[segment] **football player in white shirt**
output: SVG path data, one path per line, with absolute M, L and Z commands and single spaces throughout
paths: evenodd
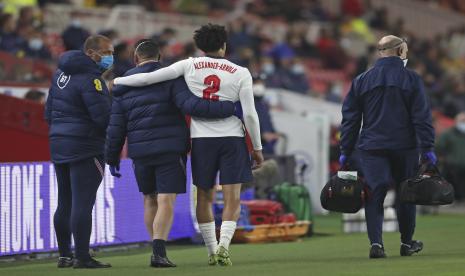
M 242 121 L 233 116 L 225 119 L 208 119 L 192 117 L 191 125 L 192 151 L 191 155 L 193 180 L 197 188 L 197 204 L 196 213 L 200 230 L 208 250 L 210 266 L 218 264 L 227 266 L 232 264 L 229 254 L 229 245 L 236 229 L 236 223 L 240 214 L 240 196 L 241 184 L 252 181 L 252 166 L 245 140 L 245 132 Z M 225 59 L 227 33 L 224 26 L 208 24 L 195 31 L 194 40 L 197 47 L 205 53 L 205 57 L 190 58 L 178 62 L 168 67 L 149 73 L 143 73 L 115 79 L 114 85 L 143 86 L 184 76 L 186 82 L 191 91 L 197 96 L 214 101 L 222 100 L 239 101 L 243 110 L 244 124 L 251 137 L 253 148 L 252 158 L 256 161 L 254 167 L 260 167 L 263 161 L 261 140 L 258 117 L 254 104 L 251 75 L 247 68 L 241 67 Z M 219 245 L 216 237 L 216 232 L 212 206 L 215 192 L 214 188 L 218 171 L 224 197 L 224 206 Z

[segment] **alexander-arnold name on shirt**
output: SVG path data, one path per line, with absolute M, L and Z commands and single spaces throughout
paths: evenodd
M 228 72 L 232 74 L 236 72 L 237 70 L 238 69 L 234 67 L 229 65 L 217 62 L 212 62 L 202 61 L 194 63 L 195 70 L 208 68 L 220 70 Z

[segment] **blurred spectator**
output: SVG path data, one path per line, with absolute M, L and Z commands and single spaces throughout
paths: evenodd
M 117 31 L 113 29 L 106 29 L 108 30 L 103 30 L 97 33 L 99 34 L 107 37 L 111 40 L 113 45 L 117 45 L 120 44 L 119 35 Z
M 289 45 L 287 41 L 285 42 L 277 43 L 271 50 L 268 54 L 276 60 L 291 59 L 295 57 L 295 52 L 291 46 Z
M 190 42 L 184 45 L 183 53 L 184 52 L 180 59 L 185 59 L 191 57 L 197 56 L 196 53 L 197 49 L 194 43 L 192 42 Z
M 72 16 L 70 24 L 64 31 L 62 35 L 63 42 L 66 50 L 80 50 L 84 42 L 90 35 L 90 33 L 82 27 L 82 23 L 79 14 L 75 13 Z
M 359 1 L 361 0 L 342 0 L 341 7 L 343 14 L 358 17 L 362 15 L 363 13 L 363 7 L 361 2 Z
M 276 143 L 280 137 L 280 134 L 276 132 L 271 117 L 268 104 L 265 100 L 264 97 L 267 89 L 264 82 L 264 76 L 259 76 L 254 78 L 253 89 L 256 110 L 259 117 L 260 126 L 260 130 L 262 139 L 263 153 L 272 155 L 276 153 L 274 148 Z
M 177 34 L 176 30 L 168 27 L 163 29 L 161 33 L 152 35 L 151 39 L 158 43 L 160 47 L 161 58 L 163 59 L 163 63 L 170 64 L 178 60 L 182 56 L 185 46 L 177 40 Z
M 337 103 L 341 103 L 343 99 L 344 94 L 343 87 L 343 83 L 339 81 L 340 82 L 333 82 L 329 88 L 329 91 L 327 91 L 325 98 L 327 101 Z
M 271 117 L 268 104 L 264 98 L 267 89 L 264 81 L 266 75 L 253 75 L 253 90 L 255 105 L 256 110 L 259 117 L 261 137 L 262 139 L 263 153 L 266 154 L 271 155 L 275 154 L 275 148 L 276 143 L 280 137 L 280 134 L 276 132 Z M 237 104 L 237 115 L 242 118 L 242 109 L 240 104 Z
M 24 47 L 25 41 L 16 31 L 16 22 L 12 14 L 3 14 L 0 20 L 0 50 L 6 51 L 14 54 L 21 50 Z
M 445 95 L 442 108 L 445 115 L 453 118 L 460 112 L 465 111 L 465 83 L 461 79 L 453 81 L 455 82 L 452 85 L 452 92 Z
M 281 59 L 281 66 L 278 72 L 281 77 L 281 88 L 287 89 L 293 91 L 303 94 L 307 94 L 310 88 L 309 81 L 307 77 L 306 69 L 304 65 L 297 59 Z
M 28 42 L 26 47 L 25 50 L 26 56 L 32 58 L 36 58 L 46 60 L 51 60 L 52 57 L 50 52 L 44 42 L 44 38 L 42 33 L 37 30 L 34 30 L 29 36 Z
M 458 58 L 465 57 L 465 26 L 463 26 L 457 30 L 452 32 L 451 35 L 449 42 L 448 49 L 449 47 L 449 54 L 451 58 Z
M 292 29 L 288 32 L 286 40 L 288 41 L 288 43 L 292 48 L 297 56 L 306 57 L 313 56 L 317 56 L 316 48 L 308 42 L 306 37 L 307 33 L 307 25 L 305 24 L 303 25 L 294 25 Z
M 442 134 L 437 141 L 436 149 L 442 161 L 446 178 L 454 185 L 456 199 L 463 202 L 465 198 L 465 125 L 465 112 L 461 112 L 456 117 L 455 122 L 455 126 Z
M 327 29 L 323 28 L 321 31 L 320 36 L 317 42 L 317 47 L 324 67 L 331 69 L 341 69 L 345 67 L 347 60 L 346 55 L 339 45 L 334 37 Z
M 236 20 L 232 20 L 229 24 L 228 29 L 229 30 L 228 39 L 229 44 L 231 45 L 228 50 L 230 53 L 234 53 L 238 51 L 243 48 L 254 48 L 256 41 L 255 37 L 251 33 L 250 26 L 248 29 L 246 24 L 243 18 L 237 18 Z
M 303 1 L 296 1 L 294 2 L 300 3 L 300 17 L 303 19 L 312 20 L 323 21 L 327 21 L 330 17 L 328 12 L 324 9 L 320 0 L 305 0 Z
M 353 34 L 357 39 L 361 39 L 365 42 L 371 44 L 375 43 L 375 39 L 374 35 L 366 21 L 362 18 L 361 18 L 346 16 L 342 25 L 341 26 L 341 31 L 345 36 Z
M 4 12 L 6 13 L 13 14 L 17 14 L 19 8 L 27 6 L 37 6 L 38 1 L 36 0 L 9 0 L 5 1 L 1 1 L 4 3 Z
M 388 13 L 386 8 L 384 7 L 380 8 L 374 9 L 374 14 L 368 18 L 370 27 L 375 28 L 373 29 L 385 30 L 389 27 L 388 18 Z
M 19 16 L 17 20 L 17 28 L 23 28 L 21 27 L 31 26 L 38 27 L 38 24 L 41 24 L 35 20 L 35 14 L 34 7 L 30 6 L 25 6 L 27 7 L 22 7 L 19 12 Z
M 168 28 L 164 28 L 161 33 L 152 35 L 152 39 L 160 45 L 170 45 L 175 43 L 176 41 L 176 32 L 174 29 L 167 27 Z
M 132 59 L 131 47 L 126 43 L 121 43 L 117 45 L 116 45 L 114 49 L 114 57 L 113 74 L 115 78 L 118 77 L 123 76 L 125 72 L 129 70 L 134 67 L 134 65 Z
M 33 101 L 41 104 L 45 104 L 46 98 L 46 94 L 43 92 L 39 90 L 36 90 L 32 89 L 27 92 L 24 97 L 25 99 Z

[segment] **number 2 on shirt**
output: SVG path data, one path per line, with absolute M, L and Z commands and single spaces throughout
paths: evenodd
M 203 90 L 203 98 L 206 99 L 214 101 L 218 101 L 219 100 L 219 96 L 213 94 L 218 92 L 220 89 L 220 85 L 221 81 L 219 77 L 216 75 L 209 75 L 204 79 L 204 83 L 207 87 Z

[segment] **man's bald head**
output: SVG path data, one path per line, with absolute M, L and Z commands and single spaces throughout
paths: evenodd
M 380 39 L 377 49 L 382 57 L 397 56 L 401 57 L 402 59 L 406 59 L 408 50 L 407 44 L 405 39 L 392 35 L 388 35 Z

